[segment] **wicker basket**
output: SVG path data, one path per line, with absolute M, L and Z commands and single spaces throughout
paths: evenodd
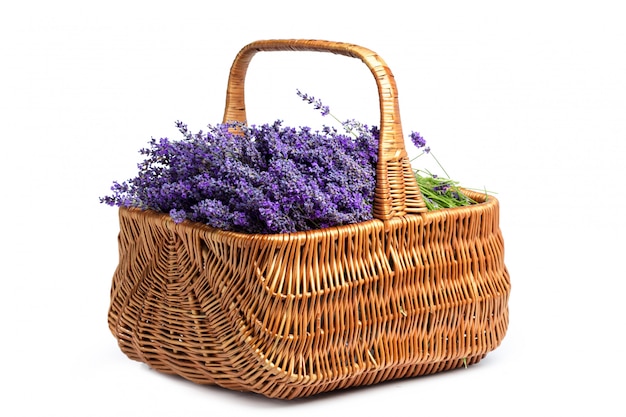
M 244 80 L 250 59 L 259 51 L 322 51 L 361 59 L 375 77 L 380 100 L 380 138 L 373 221 L 304 232 L 268 235 L 227 232 L 187 221 L 176 225 L 166 213 L 120 208 L 119 264 L 113 276 L 108 324 L 124 354 L 161 372 L 178 375 L 200 384 L 214 384 L 234 390 L 255 392 L 271 398 L 292 399 L 328 391 L 439 372 L 476 363 L 501 343 L 508 326 L 509 275 L 504 263 L 503 239 L 499 227 L 499 204 L 496 198 L 468 192 L 479 204 L 458 208 L 427 212 L 407 156 L 400 121 L 396 87 L 392 73 L 381 58 L 366 48 L 350 44 L 310 40 L 273 40 L 250 43 L 241 50 L 232 65 L 228 85 L 224 121 L 245 121 Z

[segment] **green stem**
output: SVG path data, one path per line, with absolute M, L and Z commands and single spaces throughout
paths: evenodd
M 451 178 L 448 173 L 447 173 L 445 169 L 436 157 L 432 152 L 431 150 L 430 154 L 435 160 L 439 166 L 443 171 L 447 178 L 449 179 Z

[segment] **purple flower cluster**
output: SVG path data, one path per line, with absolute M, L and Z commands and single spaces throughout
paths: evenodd
M 433 191 L 443 195 L 449 191 L 452 185 L 447 182 L 443 182 L 439 184 L 432 187 Z M 433 179 L 436 179 L 436 176 L 433 176 Z
M 426 147 L 426 141 L 420 133 L 412 131 L 409 136 L 409 137 L 414 145 L 415 145 L 417 149 L 421 149 L 425 153 L 429 153 L 430 151 L 430 147 Z
M 332 128 L 325 127 L 319 132 L 306 127 L 296 128 L 283 127 L 281 121 L 260 126 L 228 123 L 209 126 L 206 132 L 191 133 L 183 122 L 175 122 L 183 136 L 181 140 L 151 139 L 149 147 L 140 151 L 146 159 L 138 165 L 139 175 L 123 183 L 114 182 L 111 195 L 101 198 L 101 202 L 114 206 L 135 207 L 168 213 L 176 223 L 186 220 L 205 223 L 216 228 L 251 233 L 283 233 L 323 228 L 371 220 L 379 133 L 376 127 L 360 126 L 356 134 L 343 134 Z M 323 114 L 329 108 L 306 96 Z

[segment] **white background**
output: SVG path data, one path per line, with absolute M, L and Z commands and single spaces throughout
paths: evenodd
M 626 352 L 624 341 L 624 159 L 626 132 L 626 28 L 618 1 L 352 1 L 254 1 L 195 2 L 131 1 L 85 2 L 61 0 L 6 2 L 0 7 L 0 216 L 2 223 L 0 329 L 3 390 L 0 394 L 0 414 L 7 416 L 97 416 L 334 415 L 387 416 L 626 415 L 623 401 Z M 237 51 L 250 41 L 273 38 L 314 38 L 355 43 L 376 51 L 389 65 L 397 80 L 404 131 L 420 130 L 451 176 L 467 186 L 485 187 L 498 193 L 508 266 L 512 281 L 509 331 L 500 347 L 468 369 L 288 402 L 198 385 L 158 373 L 123 356 L 106 324 L 110 281 L 117 262 L 117 210 L 97 202 L 115 180 L 125 180 L 134 174 L 139 150 L 152 136 L 177 138 L 174 121 L 181 118 L 195 131 L 222 119 L 228 69 Z M 322 99 L 338 117 L 379 123 L 374 81 L 360 61 L 327 54 L 261 53 L 252 60 L 246 86 L 250 122 L 270 122 L 280 117 L 290 124 L 322 125 L 325 121 L 295 96 L 297 87 Z

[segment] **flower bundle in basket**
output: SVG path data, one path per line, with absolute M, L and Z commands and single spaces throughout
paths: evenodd
M 432 373 L 476 363 L 500 344 L 507 330 L 510 285 L 499 224 L 497 199 L 459 187 L 454 183 L 414 171 L 405 149 L 399 115 L 396 86 L 391 71 L 377 54 L 358 45 L 314 40 L 273 40 L 252 42 L 240 51 L 231 68 L 223 123 L 193 135 L 182 122 L 176 122 L 184 138 L 180 141 L 152 140 L 137 178 L 113 185 L 113 194 L 101 200 L 120 207 L 119 264 L 112 281 L 108 326 L 125 354 L 160 371 L 179 375 L 194 382 L 259 393 L 268 397 L 290 399 L 343 388 Z M 244 81 L 249 62 L 258 51 L 301 51 L 329 52 L 359 59 L 372 71 L 378 88 L 381 118 L 379 128 L 350 121 L 344 123 L 345 133 L 326 126 L 321 131 L 285 127 L 279 122 L 254 127 L 245 124 Z M 330 109 L 311 96 L 297 93 L 326 116 Z M 428 151 L 420 134 L 413 132 L 408 136 L 417 147 Z

